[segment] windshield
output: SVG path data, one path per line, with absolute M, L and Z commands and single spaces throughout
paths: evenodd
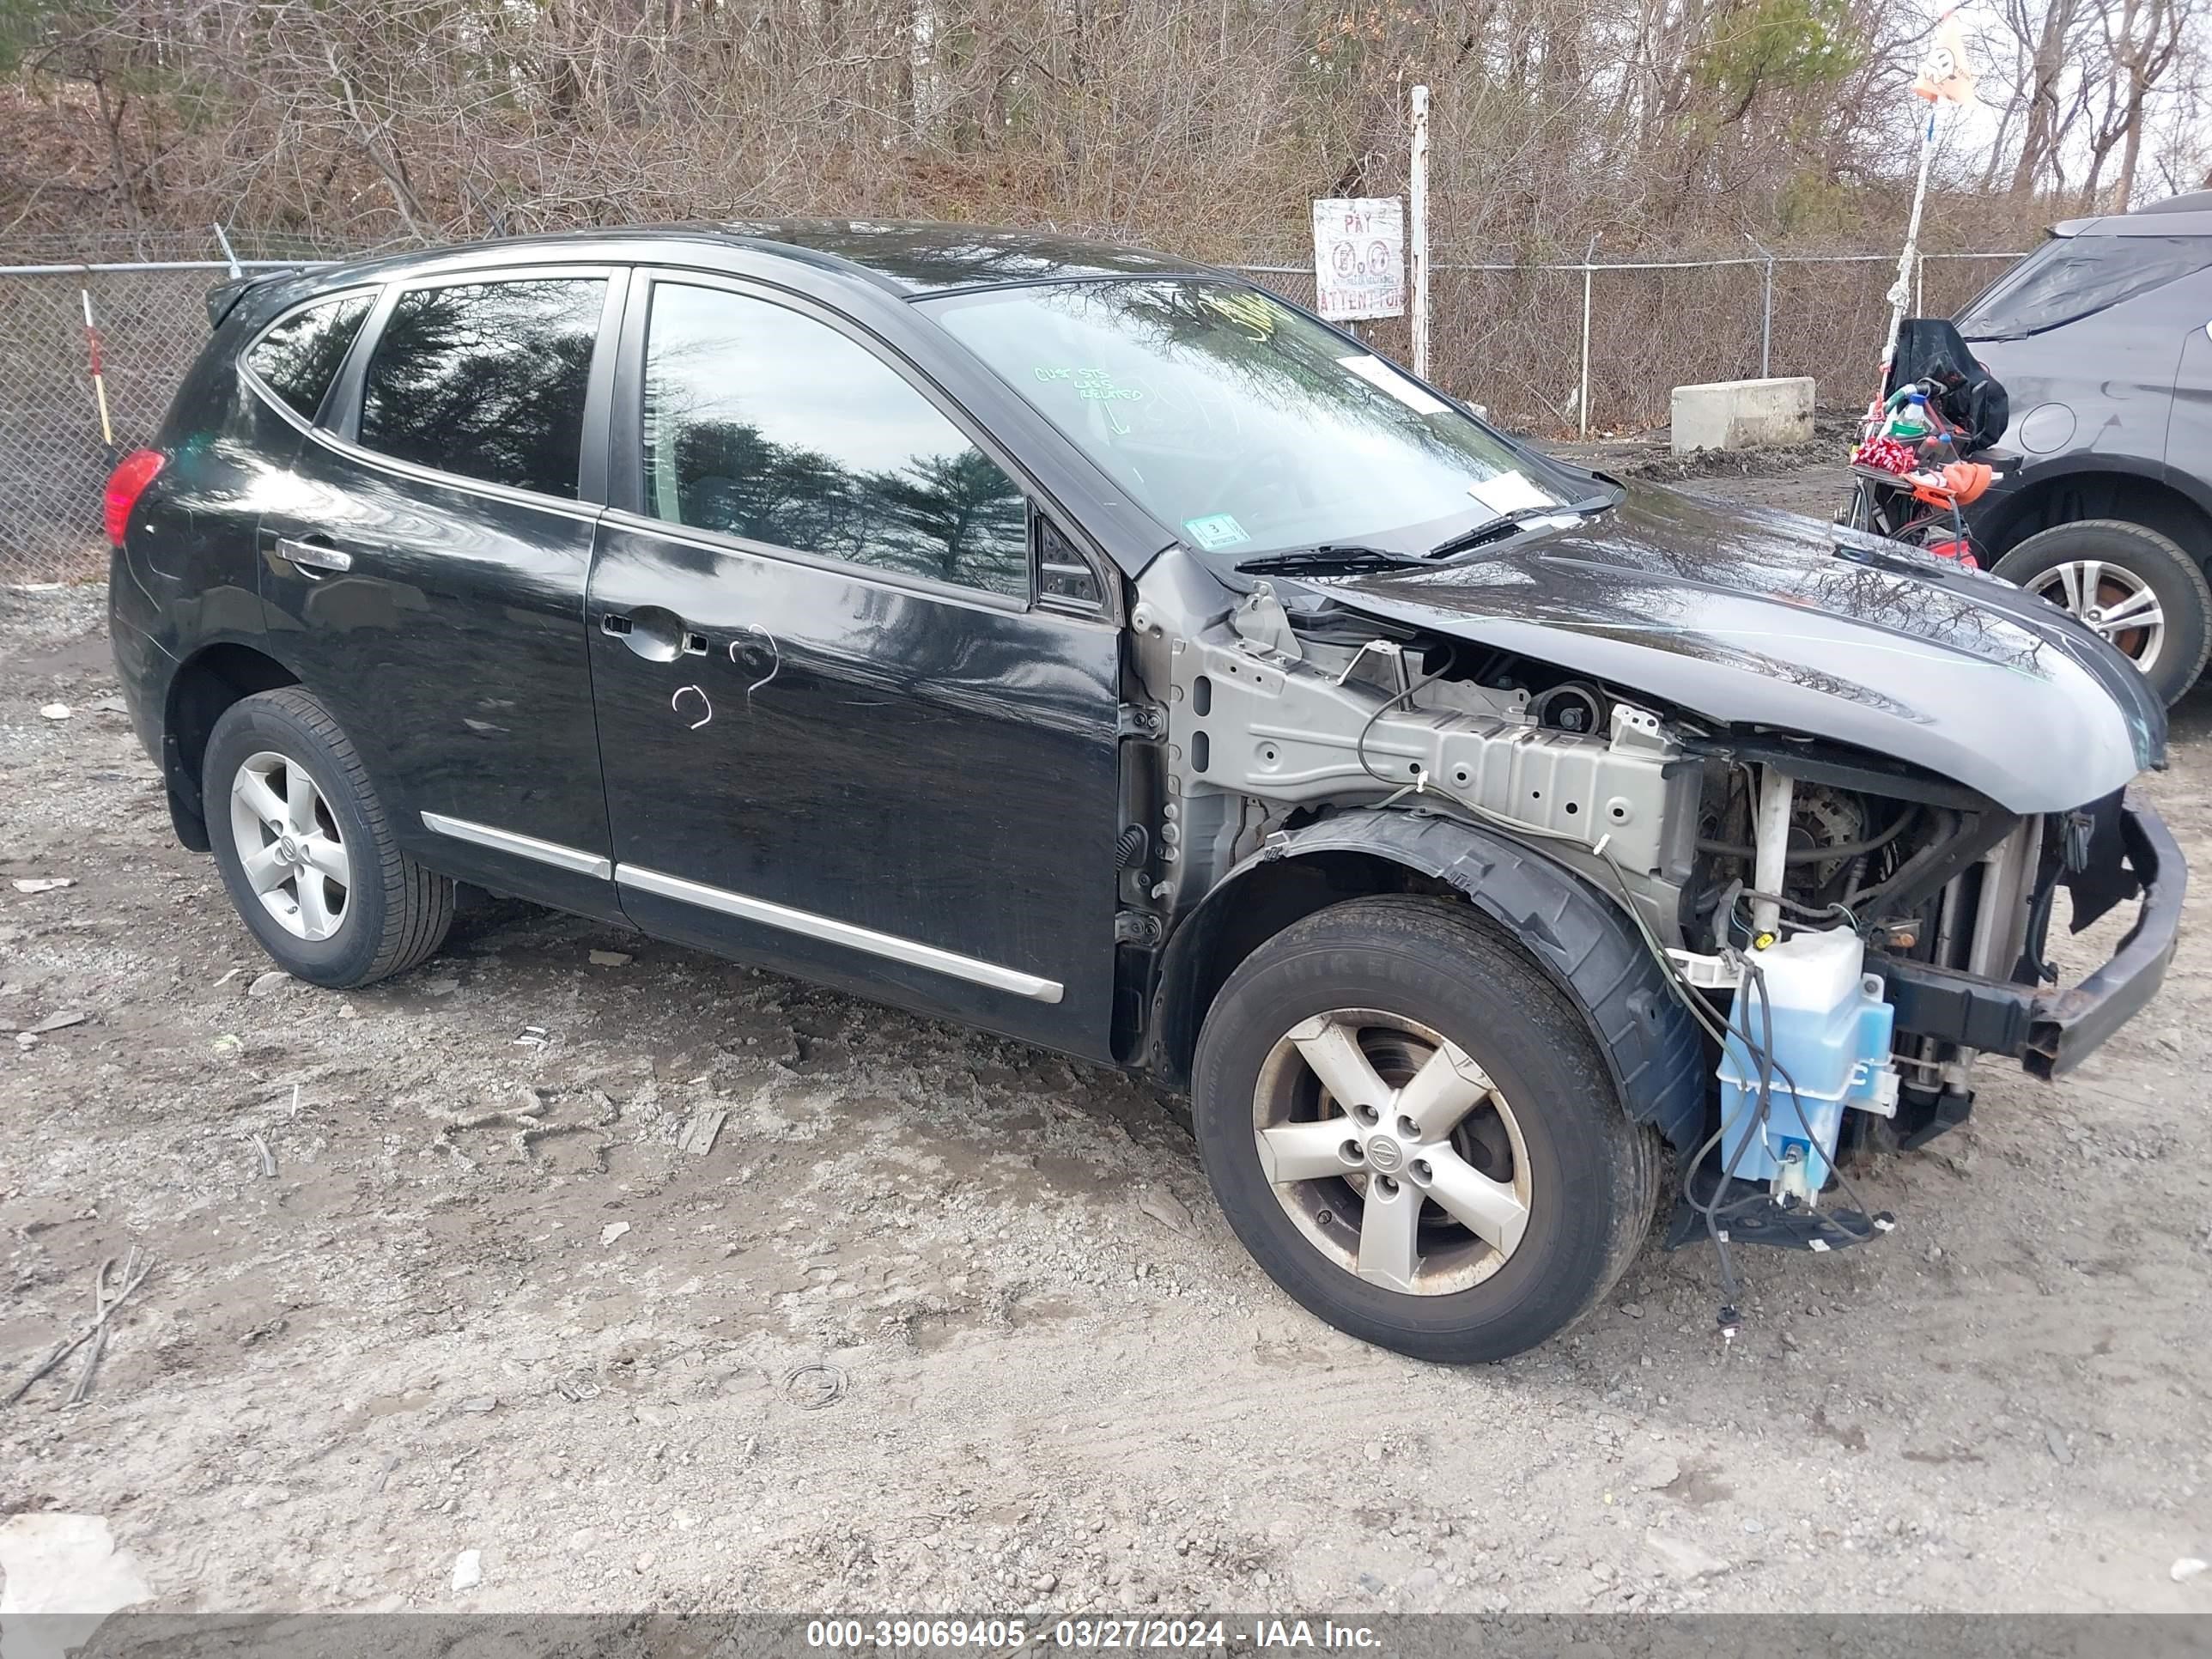
M 943 325 L 1148 511 L 1194 547 L 1240 559 L 1270 550 L 1350 543 L 1421 555 L 1444 538 L 1501 515 L 1559 505 L 1587 490 L 1541 459 L 1521 452 L 1387 363 L 1256 289 L 1200 279 L 1070 283 L 947 298 L 930 307 Z
M 2212 237 L 2077 236 L 2051 239 L 2023 259 L 1960 314 L 1957 323 L 1962 336 L 1970 340 L 2002 341 L 2021 338 L 2092 314 L 2212 264 Z

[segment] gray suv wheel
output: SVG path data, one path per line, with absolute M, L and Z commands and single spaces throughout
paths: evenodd
M 2020 542 L 1995 565 L 1994 573 L 2066 609 L 2133 662 L 2169 705 L 2193 685 L 2212 651 L 2212 590 L 2198 562 L 2172 538 L 2139 524 L 2117 520 L 2089 520 L 2057 526 Z

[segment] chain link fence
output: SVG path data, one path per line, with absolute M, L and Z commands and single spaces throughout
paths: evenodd
M 1824 404 L 1856 407 L 1872 393 L 1895 255 L 1869 254 L 1557 264 L 1434 263 L 1431 271 L 1431 379 L 1510 427 L 1554 438 L 1582 431 L 1632 432 L 1664 425 L 1673 386 L 1770 374 L 1814 375 Z M 165 232 L 118 232 L 88 241 L 13 246 L 18 262 L 0 267 L 0 584 L 82 580 L 103 568 L 100 504 L 106 475 L 118 455 L 149 439 L 207 332 L 204 295 L 228 274 L 208 238 Z M 1921 314 L 1951 314 L 2014 259 L 2014 254 L 1927 255 L 1919 271 Z M 231 249 L 246 264 L 308 263 L 338 252 L 295 239 L 239 237 Z M 1285 263 L 1231 267 L 1302 305 L 1315 299 L 1311 267 Z M 1355 325 L 1379 353 L 1409 361 L 1410 324 L 1395 318 Z M 100 338 L 113 442 L 105 442 L 92 377 L 87 302 Z
M 1529 264 L 1436 262 L 1431 266 L 1431 379 L 1510 427 L 1545 437 L 1642 432 L 1665 425 L 1674 386 L 1767 375 L 1813 375 L 1824 404 L 1859 407 L 1874 393 L 1898 258 L 1893 252 L 1633 262 Z M 1914 314 L 1952 315 L 2021 256 L 1979 252 L 1923 255 L 1916 271 Z M 1310 266 L 1269 264 L 1230 266 L 1296 302 L 1311 306 L 1315 284 Z M 1410 357 L 1410 324 L 1395 318 L 1354 326 L 1378 351 L 1403 362 Z

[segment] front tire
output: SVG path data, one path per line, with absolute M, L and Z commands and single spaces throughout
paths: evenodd
M 2062 524 L 2020 542 L 1995 565 L 1993 572 L 2069 611 L 2132 660 L 2166 703 L 2172 704 L 2194 684 L 2212 651 L 2212 588 L 2197 561 L 2172 538 L 2142 526 L 2115 519 Z
M 1309 1310 L 1348 1334 L 1414 1358 L 1461 1364 L 1501 1359 L 1540 1344 L 1592 1310 L 1618 1280 L 1650 1228 L 1659 1187 L 1662 1146 L 1652 1130 L 1630 1122 L 1580 1010 L 1491 923 L 1456 901 L 1392 895 L 1351 901 L 1318 912 L 1267 941 L 1235 971 L 1207 1013 L 1192 1078 L 1195 1126 L 1205 1168 L 1230 1225 L 1270 1278 Z
M 293 686 L 246 697 L 223 712 L 211 732 L 203 767 L 204 798 L 211 844 L 227 889 L 241 918 L 275 963 L 296 978 L 334 989 L 362 986 L 405 970 L 433 954 L 443 942 L 454 912 L 455 883 L 408 860 L 396 847 L 385 810 L 351 742 L 320 700 Z

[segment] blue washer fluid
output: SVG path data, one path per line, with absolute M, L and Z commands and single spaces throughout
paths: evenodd
M 1736 991 L 1729 1035 L 1717 1070 L 1722 1096 L 1722 1164 L 1739 1179 L 1775 1181 L 1810 1197 L 1827 1182 L 1844 1109 L 1856 1107 L 1888 1115 L 1894 1112 L 1899 1079 L 1891 1063 L 1894 1012 L 1883 997 L 1881 979 L 1863 973 L 1863 941 L 1848 927 L 1793 934 L 1749 957 L 1761 971 L 1771 1022 L 1771 1056 L 1775 1061 L 1765 1121 L 1752 1130 L 1758 1112 L 1759 1065 L 1745 1037 L 1765 1041 L 1759 984 L 1747 970 Z

